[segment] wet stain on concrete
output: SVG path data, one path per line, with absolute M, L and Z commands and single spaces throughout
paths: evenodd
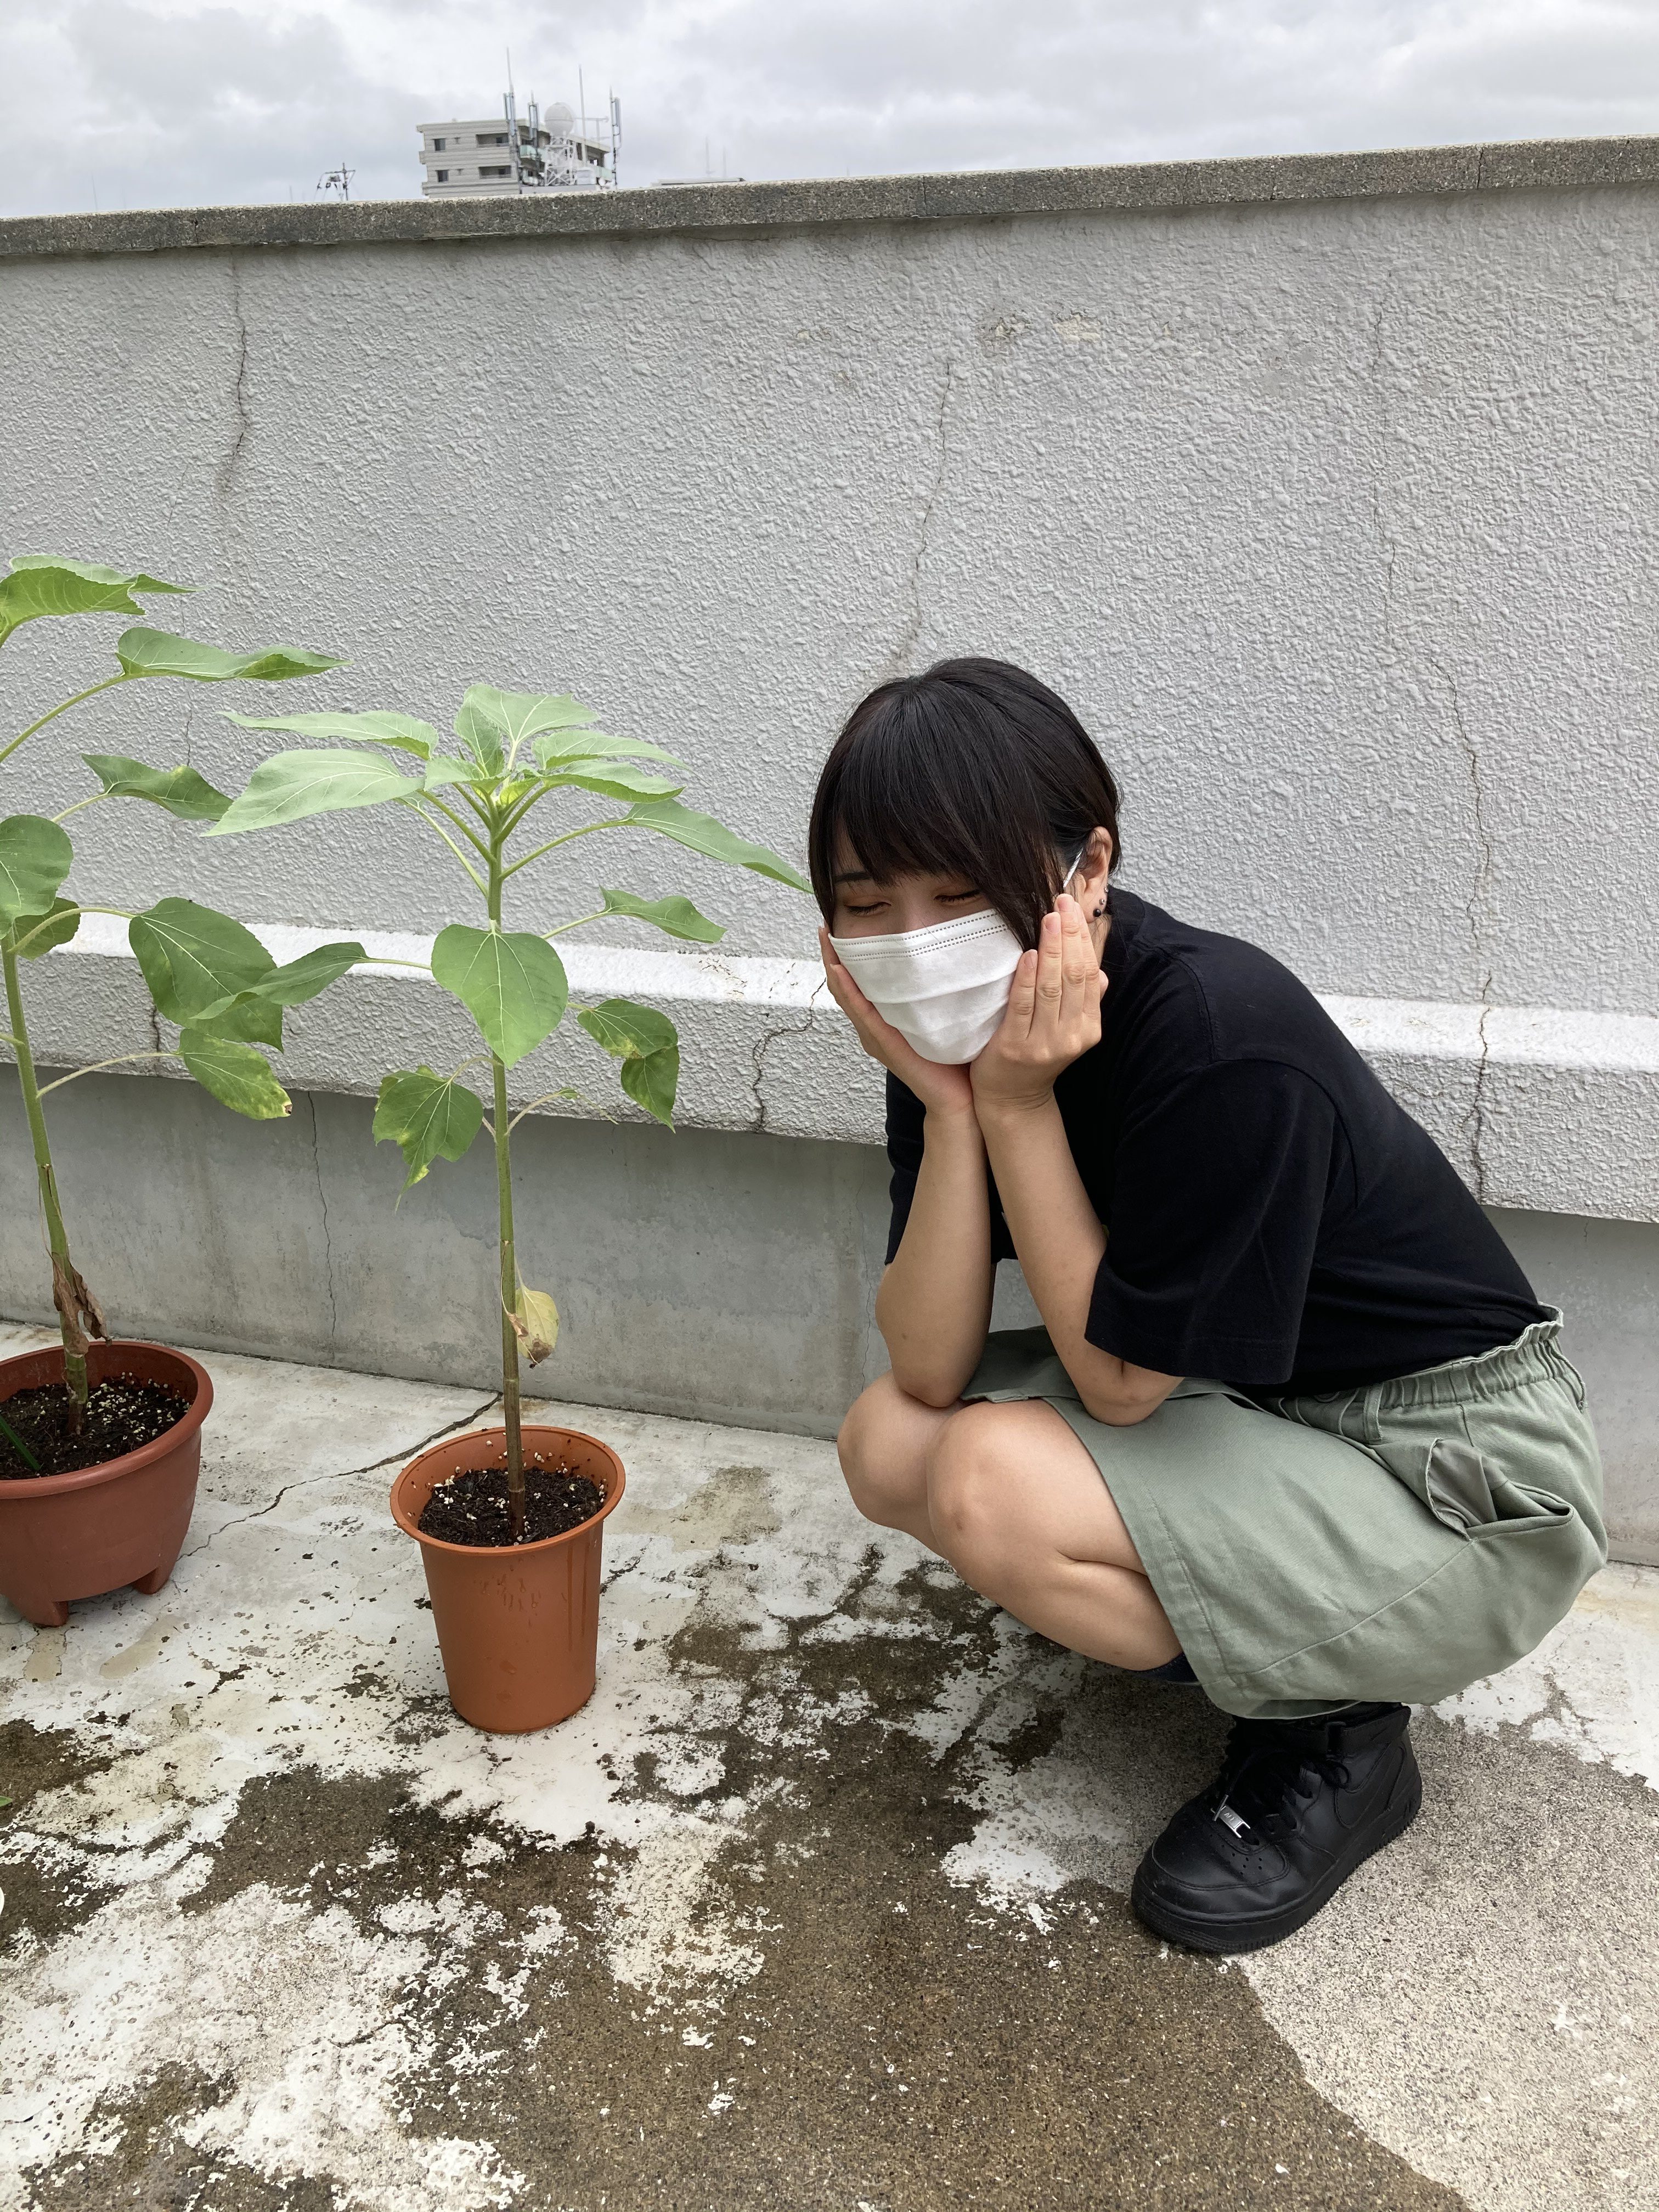
M 0 1795 L 12 1799 L 9 1808 L 0 1808 L 0 1887 L 4 1892 L 3 1912 L 0 1912 L 0 1959 L 21 1940 L 47 1942 L 80 1923 L 112 1887 L 83 1855 L 41 1847 L 28 1830 L 31 1802 L 46 1793 L 74 1786 L 109 1769 L 117 1754 L 92 1747 L 72 1730 L 41 1729 L 18 1718 L 0 1725 Z
M 94 2141 L 112 2146 L 66 2159 L 33 2179 L 34 2203 L 41 2212 L 116 2212 L 116 2208 L 135 2208 L 135 2212 L 336 2212 L 337 2199 L 329 2183 L 314 2176 L 272 2180 L 248 2166 L 188 2143 L 179 2131 L 179 2116 L 210 2111 L 225 2093 L 227 2085 L 173 2064 L 161 2067 L 138 2095 L 98 2108 L 88 2132 Z
M 392 1992 L 388 2014 L 423 2055 L 399 2090 L 404 2125 L 424 2137 L 485 2139 L 522 2183 L 511 2202 L 583 2212 L 790 2206 L 792 2212 L 953 2212 L 965 2207 L 1317 2212 L 1455 2212 L 1463 2201 L 1388 2153 L 1311 2088 L 1241 1971 L 1170 1951 L 1134 1923 L 1121 1894 L 1086 1881 L 1039 1905 L 988 1905 L 945 1863 L 975 1831 L 975 1732 L 969 1725 L 941 1748 L 913 1723 L 995 1648 L 998 1616 L 928 1568 L 903 1578 L 901 1606 L 869 1601 L 873 1559 L 823 1613 L 756 1633 L 728 1603 L 744 1568 L 727 1562 L 669 1648 L 677 1673 L 729 1688 L 708 1728 L 720 1778 L 693 1802 L 666 1790 L 647 1757 L 619 1788 L 650 1833 L 630 1849 L 589 1834 L 562 1848 L 414 1799 L 398 1778 L 338 1780 L 303 1770 L 250 1781 L 185 1912 L 206 1915 L 261 1888 L 345 1912 L 367 1934 L 419 1933 L 426 1960 Z M 101 2201 L 68 2172 L 33 2177 L 39 2212 L 108 2202 L 185 2212 L 313 2212 L 313 2199 L 229 2166 L 197 2167 L 171 2120 L 212 2090 L 161 2081 L 105 2120 L 117 2139 L 85 2172 L 106 2185 Z M 1146 1708 L 1140 1724 L 1169 1730 L 1194 1779 L 1212 1759 L 1219 1726 L 1201 1699 L 1080 1668 L 1077 1696 Z M 1066 1716 L 1042 1708 L 997 1747 L 1003 1765 L 1041 1760 Z M 681 1875 L 661 1838 L 701 1838 L 682 1929 L 664 1939 L 664 1898 Z
M 117 1753 L 92 1748 L 75 1730 L 39 1728 L 20 1718 L 0 1723 L 0 1793 L 12 1800 L 8 1818 L 16 1822 L 26 1811 L 31 1799 L 39 1793 L 72 1784 L 112 1766 Z

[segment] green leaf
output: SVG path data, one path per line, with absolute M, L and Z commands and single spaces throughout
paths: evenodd
M 286 647 L 275 647 L 244 653 L 232 653 L 211 646 L 145 628 L 125 630 L 117 641 L 116 653 L 125 671 L 131 676 L 169 676 L 204 682 L 244 679 L 274 681 L 323 672 L 346 665 L 341 657 Z
M 672 1112 L 677 1095 L 679 1066 L 678 1046 L 671 1046 L 642 1056 L 624 1060 L 619 1070 L 618 1079 L 625 1093 L 665 1127 L 673 1127 Z
M 549 732 L 574 728 L 596 721 L 596 714 L 568 695 L 538 695 L 511 693 L 489 685 L 474 685 L 467 690 L 455 723 L 456 732 L 470 744 L 486 733 L 502 747 L 511 747 Z
M 254 993 L 245 993 L 195 1017 L 190 1026 L 199 1035 L 220 1040 L 258 1044 L 282 1050 L 283 1044 L 282 1007 Z
M 489 790 L 500 780 L 500 769 L 485 769 L 471 757 L 441 754 L 434 757 L 428 763 L 422 780 L 423 788 L 431 791 L 458 784 Z
M 248 1118 L 258 1120 L 280 1119 L 291 1112 L 291 1101 L 262 1054 L 248 1045 L 208 1034 L 198 1029 L 186 1027 L 180 1032 L 178 1051 L 191 1075 L 223 1104 Z
M 511 1067 L 559 1026 L 568 994 L 564 969 L 555 950 L 539 936 L 450 925 L 439 933 L 433 946 L 432 971 L 436 981 L 465 1004 L 492 1052 Z
M 340 750 L 311 750 L 281 753 L 260 764 L 222 819 L 204 834 L 214 836 L 274 827 L 328 811 L 357 808 L 415 795 L 421 787 L 401 775 L 391 762 L 372 753 Z
M 678 757 L 654 745 L 617 737 L 594 728 L 574 728 L 537 737 L 534 751 L 538 766 L 544 771 L 556 768 L 560 763 L 623 758 L 652 759 L 678 768 L 686 765 Z
M 80 908 L 74 902 L 59 897 L 53 900 L 50 908 L 40 914 L 20 917 L 0 937 L 0 942 L 16 951 L 21 957 L 33 959 L 74 939 L 82 916 Z
M 111 797 L 135 797 L 153 802 L 180 819 L 217 821 L 232 802 L 187 765 L 167 770 L 158 770 L 128 757 L 94 755 L 82 757 Z
M 672 1021 L 658 1011 L 624 999 L 609 999 L 595 1007 L 581 1009 L 578 1015 L 579 1024 L 615 1059 L 643 1056 L 678 1043 L 678 1033 Z
M 479 698 L 487 687 L 475 687 L 468 692 L 452 725 L 471 757 L 488 776 L 497 777 L 504 771 L 506 757 L 503 728 Z
M 44 556 L 23 556 L 11 561 L 11 573 L 0 580 L 0 642 L 24 622 L 35 618 L 97 611 L 143 614 L 133 593 L 184 593 L 193 588 L 170 584 L 141 573 L 129 574 L 109 568 Z
M 624 1092 L 658 1120 L 672 1127 L 679 1064 L 677 1032 L 671 1020 L 659 1012 L 623 999 L 612 999 L 578 1013 L 579 1024 L 611 1054 L 623 1062 L 618 1077 Z
M 438 732 L 429 724 L 395 711 L 357 712 L 318 713 L 282 717 L 250 717 L 227 712 L 225 719 L 242 727 L 289 732 L 307 737 L 382 744 L 410 752 L 424 759 L 441 744 Z
M 673 799 L 659 799 L 635 804 L 628 816 L 629 825 L 647 828 L 718 860 L 741 866 L 802 891 L 810 891 L 810 885 L 783 860 L 769 850 L 740 838 L 714 818 L 685 807 Z
M 276 963 L 256 937 L 234 919 L 187 900 L 168 897 L 131 921 L 128 939 L 160 1014 L 181 1026 L 224 1014 L 231 1003 L 276 974 Z
M 216 1036 L 283 1048 L 282 1009 L 311 1000 L 368 956 L 360 943 L 349 941 L 319 947 L 283 966 L 274 966 L 253 984 L 195 1014 L 191 1026 Z
M 290 1006 L 308 1001 L 349 971 L 353 966 L 369 958 L 363 946 L 355 940 L 338 942 L 318 947 L 288 963 L 276 967 L 253 988 L 257 996 L 280 1006 Z
M 542 779 L 550 789 L 572 786 L 614 800 L 629 802 L 644 798 L 671 797 L 684 786 L 628 766 L 577 761 L 568 766 L 557 764 Z
M 675 937 L 704 944 L 716 943 L 726 934 L 725 927 L 702 915 L 690 901 L 677 894 L 649 902 L 626 891 L 605 888 L 602 894 L 605 914 L 641 920 Z
M 514 1307 L 507 1315 L 527 1363 L 534 1366 L 550 1356 L 556 1346 L 559 1328 L 559 1316 L 556 1303 L 550 1294 L 528 1289 L 520 1283 Z
M 441 1077 L 423 1065 L 416 1071 L 389 1073 L 381 1082 L 373 1125 L 375 1141 L 395 1140 L 402 1152 L 408 1172 L 404 1188 L 405 1191 L 425 1176 L 434 1158 L 459 1161 L 471 1146 L 483 1121 L 483 1107 L 477 1095 L 451 1077 Z
M 7 927 L 21 916 L 44 915 L 52 907 L 58 890 L 71 865 L 74 852 L 69 836 L 60 826 L 44 817 L 15 814 L 0 821 L 0 928 Z

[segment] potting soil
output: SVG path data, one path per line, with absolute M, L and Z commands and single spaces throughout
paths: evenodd
M 0 1414 L 40 1464 L 32 1468 L 0 1429 L 0 1480 L 26 1480 L 97 1467 L 149 1443 L 173 1426 L 188 1410 L 189 1402 L 158 1382 L 111 1376 L 90 1389 L 82 1428 L 72 1433 L 69 1425 L 72 1395 L 63 1383 L 24 1389 L 0 1402 Z
M 421 1532 L 447 1542 L 471 1547 L 507 1547 L 514 1545 L 506 1468 L 463 1471 L 434 1487 L 417 1522 Z M 517 1543 L 531 1543 L 571 1530 L 593 1516 L 605 1504 L 605 1492 L 590 1478 L 574 1474 L 563 1461 L 550 1468 L 531 1462 L 525 1467 L 526 1522 Z

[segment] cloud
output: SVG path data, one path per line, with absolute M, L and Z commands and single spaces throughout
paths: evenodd
M 625 181 L 722 171 L 768 177 L 1093 162 L 1526 137 L 1640 133 L 1659 129 L 1659 15 L 1648 0 L 336 0 L 327 11 L 282 0 L 230 0 L 206 9 L 174 0 L 11 0 L 0 23 L 0 80 L 8 85 L 0 207 L 10 214 L 114 204 L 312 198 L 319 173 L 343 159 L 357 170 L 357 197 L 407 195 L 419 189 L 413 125 L 423 117 L 497 112 L 510 45 L 518 89 L 575 101 L 579 69 L 593 110 L 613 88 L 623 100 Z

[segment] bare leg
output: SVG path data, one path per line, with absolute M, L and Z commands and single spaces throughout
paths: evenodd
M 847 1414 L 837 1440 L 842 1468 L 854 1504 L 867 1520 L 902 1530 L 942 1555 L 942 1547 L 934 1536 L 928 1506 L 928 1460 L 939 1435 L 959 1408 L 936 1408 L 908 1396 L 885 1374 L 866 1389 Z
M 944 1554 L 970 1584 L 1038 1632 L 1087 1656 L 1129 1668 L 1153 1668 L 1173 1658 L 1181 1648 L 1099 1470 L 1071 1428 L 1051 1407 L 1039 1401 L 963 1407 L 939 1433 L 928 1460 L 929 1515 Z
M 848 1416 L 840 1440 L 842 1462 L 854 1502 L 868 1519 L 905 1530 L 947 1559 L 972 1587 L 1040 1633 L 1094 1658 L 1131 1668 L 1157 1668 L 1176 1656 L 1180 1644 L 1146 1577 L 1127 1528 L 1091 1457 L 1054 1409 L 1039 1401 L 937 1409 L 908 1398 L 888 1376 L 866 1389 Z

